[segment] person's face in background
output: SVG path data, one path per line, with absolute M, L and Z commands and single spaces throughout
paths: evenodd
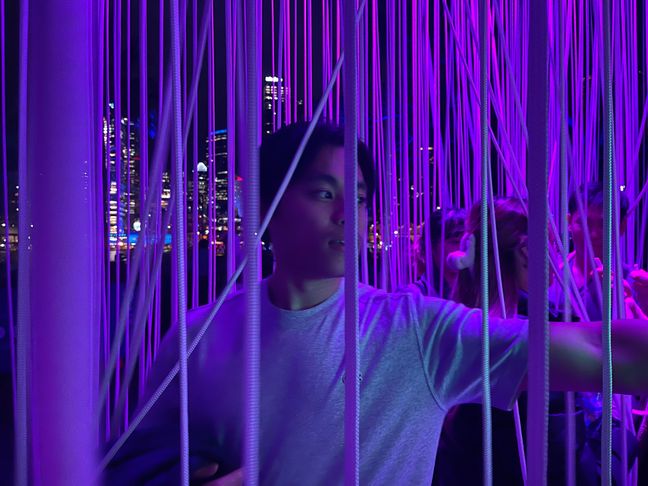
M 586 219 L 582 217 L 581 211 L 577 211 L 568 215 L 568 221 L 576 255 L 584 259 L 588 253 L 586 225 L 592 245 L 593 257 L 601 259 L 603 252 L 603 208 L 599 206 L 591 205 L 587 207 Z M 626 225 L 625 217 L 620 223 L 620 234 L 625 234 Z

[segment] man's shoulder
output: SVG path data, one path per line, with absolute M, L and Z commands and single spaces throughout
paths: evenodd
M 238 319 L 239 314 L 243 313 L 245 308 L 244 295 L 244 291 L 236 291 L 225 298 L 221 305 L 217 308 L 220 298 L 214 302 L 197 307 L 192 309 L 187 312 L 187 323 L 190 328 L 200 327 L 209 321 L 217 321 L 224 319 L 229 321 Z

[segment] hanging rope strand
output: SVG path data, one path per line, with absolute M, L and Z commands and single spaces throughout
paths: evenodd
M 345 310 L 345 371 L 346 375 L 344 409 L 344 477 L 346 486 L 359 485 L 360 443 L 360 404 L 359 369 L 360 359 L 358 317 L 358 219 L 357 192 L 358 148 L 357 131 L 358 118 L 357 53 L 356 47 L 357 29 L 355 18 L 356 0 L 344 0 L 343 12 L 344 28 L 344 45 L 346 60 L 343 78 L 345 129 L 344 138 L 345 166 L 344 176 L 344 204 L 345 276 L 344 282 Z
M 490 170 L 489 157 L 489 121 L 488 112 L 489 102 L 488 85 L 489 65 L 488 48 L 490 39 L 489 28 L 489 0 L 481 0 L 479 5 L 480 11 L 480 123 L 481 149 L 481 238 L 480 242 L 481 250 L 481 299 L 482 321 L 482 384 L 483 448 L 484 452 L 483 463 L 483 485 L 492 486 L 492 430 L 490 376 L 489 330 L 489 289 L 488 240 L 488 175 Z
M 548 282 L 547 249 L 547 202 L 548 152 L 547 36 L 548 32 L 546 3 L 539 0 L 531 0 L 529 14 L 533 18 L 529 33 L 529 57 L 535 61 L 528 64 L 529 74 L 529 103 L 527 116 L 529 136 L 527 171 L 527 184 L 529 192 L 529 275 L 535 275 L 529 282 L 529 357 L 528 374 L 529 398 L 527 428 L 528 481 L 530 485 L 545 485 L 548 459 L 547 429 L 548 423 L 547 415 L 549 394 L 548 378 L 549 332 L 547 321 L 547 286 Z
M 604 138 L 603 182 L 604 190 L 603 237 L 603 291 L 602 334 L 603 362 L 603 406 L 601 452 L 602 461 L 601 465 L 602 485 L 612 485 L 612 386 L 613 380 L 611 334 L 611 310 L 612 306 L 611 283 L 612 248 L 612 214 L 613 206 L 612 202 L 613 180 L 613 139 L 614 135 L 613 120 L 612 79 L 610 17 L 611 1 L 603 0 L 602 4 L 603 30 L 603 72 Z

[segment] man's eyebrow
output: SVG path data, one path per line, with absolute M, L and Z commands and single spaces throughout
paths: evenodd
M 338 179 L 333 176 L 332 175 L 320 172 L 313 172 L 305 175 L 304 180 L 308 182 L 323 182 L 328 184 L 335 188 L 339 187 Z M 359 180 L 358 185 L 358 190 L 367 191 L 367 186 L 365 182 Z
M 308 182 L 323 182 L 328 184 L 334 187 L 338 187 L 338 182 L 336 178 L 329 174 L 318 172 L 314 172 L 307 174 L 303 179 Z

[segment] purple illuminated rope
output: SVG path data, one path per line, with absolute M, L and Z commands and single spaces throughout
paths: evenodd
M 307 101 L 309 96 L 308 91 L 308 66 L 307 51 L 308 35 L 307 12 L 307 0 L 302 0 L 302 40 L 301 44 L 302 50 L 302 65 L 303 73 L 302 71 L 303 95 L 303 120 L 308 119 L 308 103 Z M 295 21 L 297 17 L 297 2 L 295 2 Z M 297 58 L 297 49 L 295 53 Z M 297 48 L 297 41 L 295 47 Z M 297 32 L 296 34 L 296 40 L 297 38 Z
M 110 142 L 110 60 L 109 21 L 110 17 L 109 2 L 106 2 L 103 13 L 104 17 L 103 25 L 104 31 L 103 43 L 104 47 L 103 82 L 105 89 L 105 96 L 103 112 L 103 117 L 107 126 L 107 133 L 104 137 L 103 157 L 105 161 L 110 161 L 111 148 Z M 102 332 L 102 351 L 103 355 L 102 372 L 108 367 L 111 337 L 110 318 L 111 305 L 110 264 L 110 245 L 105 253 L 102 268 L 105 283 L 102 294 L 103 321 Z M 105 163 L 103 191 L 105 195 L 103 200 L 105 207 L 110 207 L 110 190 L 111 184 L 110 163 Z M 104 435 L 106 439 L 110 437 L 110 400 L 105 406 L 105 426 Z M 110 237 L 110 221 L 108 220 L 104 226 L 105 236 Z
M 307 8 L 306 23 L 308 31 L 306 48 L 307 50 L 307 93 L 305 101 L 307 108 L 306 112 L 307 114 L 307 119 L 311 119 L 313 115 L 313 61 L 312 57 L 313 51 L 313 40 L 312 27 L 313 23 L 312 16 L 312 1 L 308 0 L 306 6 Z
M 165 0 L 158 0 L 159 17 L 158 32 L 159 30 L 158 43 L 158 85 L 157 89 L 158 97 L 158 107 L 157 112 L 158 118 L 161 122 L 163 111 L 163 104 L 165 99 L 164 90 L 164 58 L 165 48 L 164 44 L 165 4 Z M 162 314 L 161 310 L 162 304 L 162 283 L 160 278 L 155 284 L 157 288 L 156 293 L 156 320 L 154 324 L 154 343 L 153 358 L 157 357 L 157 352 L 160 346 L 162 333 L 161 326 L 161 320 Z M 161 238 L 165 238 L 167 232 L 167 228 L 162 228 L 161 204 L 156 205 L 155 217 L 158 231 Z
M 131 186 L 131 140 L 130 136 L 131 132 L 131 34 L 131 1 L 126 0 L 126 81 L 126 145 L 126 166 L 127 176 L 126 191 L 127 195 L 126 208 L 126 279 L 130 279 L 131 261 L 131 246 L 130 242 L 131 230 L 131 197 L 132 193 Z M 126 326 L 125 343 L 124 347 L 125 351 L 125 364 L 129 362 L 130 356 L 128 351 L 130 346 L 130 312 L 127 317 Z M 124 419 L 124 429 L 128 424 L 128 394 L 127 392 Z
M 528 481 L 530 485 L 546 485 L 547 452 L 548 369 L 549 333 L 547 323 L 547 218 L 548 110 L 547 77 L 547 9 L 546 3 L 538 0 L 531 0 L 529 14 L 534 17 L 530 27 L 529 57 L 535 60 L 529 64 L 529 98 L 528 117 L 529 143 L 527 173 L 527 184 L 529 192 L 529 275 L 535 276 L 529 280 L 529 334 L 528 343 L 529 361 L 528 372 L 529 392 L 527 430 Z
M 20 6 L 19 45 L 19 66 L 18 139 L 19 208 L 23 210 L 19 213 L 18 235 L 18 295 L 16 341 L 16 383 L 17 387 L 15 421 L 15 456 L 14 481 L 17 486 L 28 486 L 29 453 L 29 439 L 27 409 L 28 391 L 28 355 L 30 347 L 30 332 L 29 327 L 30 317 L 29 281 L 30 267 L 29 248 L 27 239 L 30 209 L 28 197 L 27 174 L 27 84 L 29 0 L 21 0 Z
M 1 129 L 1 141 L 2 147 L 0 155 L 2 159 L 3 201 L 3 222 L 4 226 L 3 237 L 3 243 L 6 254 L 5 265 L 6 265 L 7 307 L 7 319 L 9 326 L 9 336 L 10 344 L 13 396 L 13 408 L 15 411 L 17 406 L 16 399 L 17 395 L 16 370 L 15 329 L 13 303 L 13 295 L 11 273 L 11 257 L 10 259 L 11 245 L 9 239 L 9 201 L 8 197 L 9 191 L 7 168 L 7 148 L 6 102 L 6 65 L 5 4 L 4 0 L 0 0 L 0 66 L 1 72 L 0 77 L 1 81 L 0 90 L 1 117 L 0 121 Z
M 198 165 L 199 161 L 198 148 L 198 110 L 194 110 L 192 133 L 193 137 L 191 165 L 193 174 L 192 201 L 192 262 L 191 275 L 192 279 L 191 286 L 191 307 L 194 308 L 199 305 L 199 238 L 200 233 L 199 214 L 198 210 L 199 206 Z M 197 61 L 198 40 L 197 36 L 198 14 L 197 0 L 193 0 L 192 5 L 192 66 L 195 68 Z M 186 93 L 186 83 L 185 85 L 185 95 Z
M 298 51 L 299 47 L 298 36 L 298 20 L 297 22 L 298 14 L 298 0 L 293 0 L 293 11 L 292 20 L 293 20 L 291 32 L 293 33 L 291 50 L 289 51 L 295 54 L 292 57 L 292 65 L 288 64 L 292 69 L 292 77 L 293 81 L 292 86 L 293 87 L 292 94 L 292 105 L 293 121 L 301 120 L 298 111 L 298 92 L 299 77 L 297 60 L 299 55 Z M 289 38 L 290 40 L 290 33 Z
M 179 400 L 181 485 L 189 486 L 189 428 L 188 405 L 187 338 L 187 324 L 186 317 L 187 309 L 185 256 L 186 238 L 184 217 L 186 205 L 184 198 L 183 165 L 184 151 L 182 118 L 180 56 L 180 17 L 178 0 L 171 0 L 171 36 L 172 54 L 171 58 L 172 74 L 172 95 L 174 120 L 173 127 L 173 139 L 176 204 L 175 205 L 174 246 L 177 250 L 178 284 L 178 329 L 179 351 L 179 385 L 180 393 Z
M 215 193 L 214 189 L 217 184 L 217 170 L 214 151 L 215 113 L 215 57 L 214 49 L 215 37 L 213 12 L 209 20 L 210 23 L 208 45 L 208 91 L 207 95 L 208 117 L 207 125 L 208 139 L 208 168 L 207 172 L 208 176 L 208 266 L 209 270 L 208 283 L 208 294 L 207 301 L 211 302 L 215 299 L 216 293 L 216 264 L 217 254 L 215 226 L 214 224 L 216 217 Z
M 248 265 L 245 274 L 246 296 L 246 320 L 244 346 L 244 387 L 245 391 L 244 410 L 244 418 L 243 465 L 246 485 L 256 486 L 259 480 L 260 388 L 260 315 L 261 311 L 260 292 L 260 254 L 258 242 L 259 220 L 260 211 L 259 206 L 259 81 L 261 73 L 258 65 L 261 52 L 258 49 L 258 20 L 262 18 L 262 11 L 257 9 L 257 0 L 247 0 L 245 4 L 246 24 L 245 44 L 241 43 L 238 49 L 246 48 L 246 92 L 247 112 L 246 116 L 245 173 L 246 186 L 245 197 L 245 242 Z
M 147 28 L 147 16 L 148 0 L 140 0 L 139 19 L 139 60 L 140 68 L 139 72 L 140 80 L 139 88 L 140 104 L 140 195 L 139 203 L 141 228 L 138 237 L 138 244 L 147 245 L 150 231 L 148 215 L 142 215 L 142 210 L 145 206 L 148 186 L 148 165 L 149 161 L 148 152 L 148 55 Z M 141 356 L 139 370 L 139 396 L 143 393 L 146 374 L 147 352 L 152 346 L 151 339 L 153 332 L 153 321 L 149 315 L 147 320 L 148 326 L 147 330 L 148 344 L 144 339 L 142 343 Z M 140 301 L 143 296 L 144 287 L 154 289 L 153 280 L 147 279 L 141 287 L 140 294 Z M 148 275 L 148 268 L 143 261 L 139 274 Z
M 291 49 L 290 36 L 291 29 L 290 20 L 291 5 L 290 0 L 282 0 L 283 4 L 285 5 L 283 22 L 284 26 L 283 30 L 284 34 L 284 47 L 283 51 L 284 57 L 284 67 L 286 87 L 285 90 L 285 100 L 283 104 L 285 108 L 285 123 L 289 124 L 295 121 L 293 117 L 292 102 L 292 98 L 296 95 L 295 88 L 293 84 L 293 77 L 291 71 L 292 62 L 291 61 L 291 55 L 294 49 Z
M 435 102 L 433 95 L 435 91 L 435 87 L 438 83 L 438 72 L 432 62 L 432 47 L 430 43 L 430 15 L 429 2 L 421 5 L 423 9 L 421 13 L 422 21 L 424 27 L 419 34 L 422 47 L 420 55 L 421 59 L 419 64 L 422 68 L 421 90 L 422 108 L 421 128 L 422 164 L 423 172 L 424 202 L 423 212 L 424 220 L 429 222 L 431 218 L 431 208 L 440 206 L 437 189 L 440 184 L 434 184 L 434 191 L 429 191 L 431 181 L 430 176 L 430 160 L 432 156 L 436 166 L 443 165 L 443 149 L 440 136 L 441 124 L 439 115 L 440 103 Z M 434 275 L 434 266 L 431 260 L 432 254 L 431 241 L 426 233 L 426 253 L 428 244 L 430 242 L 429 282 L 434 282 L 434 278 L 443 279 L 444 264 L 440 265 L 439 275 Z M 445 237 L 445 205 L 442 205 L 441 242 Z M 439 294 L 443 298 L 443 283 L 440 279 Z M 441 262 L 444 262 L 443 247 L 441 244 Z M 432 137 L 432 146 L 430 142 L 430 131 L 431 125 L 433 130 Z M 435 42 L 435 49 L 439 48 Z M 432 123 L 429 121 L 432 116 Z
M 283 124 L 283 108 L 285 104 L 284 89 L 284 70 L 285 32 L 284 34 L 285 26 L 284 18 L 285 0 L 279 0 L 279 16 L 278 47 L 278 62 L 277 71 L 279 80 L 277 87 L 277 95 L 279 100 L 276 117 L 276 122 L 275 129 L 281 128 Z
M 360 461 L 360 388 L 359 383 L 360 351 L 358 321 L 359 317 L 358 300 L 358 246 L 357 237 L 358 233 L 357 176 L 358 165 L 357 112 L 357 53 L 356 49 L 357 27 L 355 19 L 356 7 L 356 0 L 345 0 L 343 12 L 344 28 L 344 44 L 346 60 L 343 79 L 345 127 L 344 125 L 345 174 L 344 236 L 345 244 L 345 372 L 347 378 L 345 382 L 344 433 L 344 443 L 345 457 L 344 468 L 345 486 L 359 485 Z
M 236 155 L 236 89 L 235 77 L 237 60 L 233 53 L 237 52 L 237 23 L 235 19 L 236 11 L 236 4 L 231 0 L 226 0 L 225 5 L 226 17 L 225 21 L 226 25 L 226 60 L 227 94 L 226 100 L 227 106 L 227 141 L 228 199 L 227 206 L 228 222 L 227 245 L 227 279 L 231 278 L 235 270 L 236 264 L 236 241 L 235 202 L 232 196 L 235 192 L 235 179 L 236 169 L 235 165 Z M 216 288 L 212 295 L 216 296 Z M 281 113 L 282 102 L 279 109 Z
M 386 125 L 384 145 L 385 149 L 384 151 L 385 167 L 389 169 L 392 174 L 391 180 L 388 180 L 388 185 L 386 186 L 387 198 L 390 203 L 398 193 L 396 186 L 398 175 L 396 163 L 396 145 L 395 124 L 393 118 L 395 112 L 395 60 L 395 7 L 394 0 L 388 0 L 386 7 L 387 12 L 386 15 L 386 78 L 385 82 L 386 92 L 386 106 L 387 112 L 393 119 L 388 119 Z M 410 239 L 399 236 L 393 249 L 399 255 L 403 255 L 403 246 L 400 242 Z M 397 219 L 395 226 L 399 229 L 398 218 L 398 212 L 396 208 L 392 208 L 390 211 L 392 217 Z M 405 284 L 402 272 L 397 272 L 397 281 L 399 286 Z M 374 2 L 374 11 L 377 10 L 376 2 Z M 375 19 L 378 14 L 374 14 Z M 408 197 L 406 193 L 403 197 Z
M 121 202 L 122 194 L 121 188 L 122 184 L 122 168 L 121 164 L 122 156 L 121 133 L 121 39 L 121 2 L 116 2 L 114 11 L 113 26 L 113 76 L 114 98 L 114 125 L 113 132 L 115 140 L 115 178 L 116 190 L 115 194 L 116 202 L 116 228 L 115 251 L 115 305 L 114 314 L 119 317 L 122 312 L 122 305 L 120 301 L 121 291 L 121 254 L 120 249 L 122 241 L 122 220 L 121 216 L 122 210 Z M 117 401 L 121 385 L 121 361 L 117 359 L 115 372 L 114 395 L 113 401 Z M 116 352 L 121 353 L 121 338 Z M 128 315 L 124 313 L 124 319 L 127 323 Z M 110 424 L 114 428 L 120 424 Z M 127 333 L 125 323 L 124 332 Z
M 409 40 L 407 25 L 407 15 L 408 1 L 401 0 L 398 5 L 399 15 L 401 21 L 398 24 L 398 36 L 400 39 L 400 50 L 399 55 L 398 70 L 400 74 L 399 85 L 399 113 L 401 113 L 399 138 L 400 144 L 400 160 L 402 172 L 401 177 L 401 192 L 404 196 L 403 210 L 401 219 L 404 223 L 405 233 L 409 239 L 412 230 L 411 221 L 411 206 L 412 200 L 410 186 L 410 175 L 409 128 L 409 120 L 408 116 L 409 110 L 408 102 L 409 98 L 408 81 L 408 56 L 407 47 Z M 407 263 L 411 261 L 411 254 L 408 248 L 406 252 Z M 415 219 L 414 224 L 414 230 L 416 232 L 417 222 Z
M 335 0 L 336 6 L 335 24 L 336 46 L 336 57 L 340 57 L 342 51 L 341 32 L 340 21 L 341 15 L 341 11 L 340 2 L 344 0 Z M 335 101 L 334 99 L 335 107 L 335 124 L 340 124 L 340 112 L 341 106 L 340 102 L 341 94 L 341 82 L 336 85 Z

